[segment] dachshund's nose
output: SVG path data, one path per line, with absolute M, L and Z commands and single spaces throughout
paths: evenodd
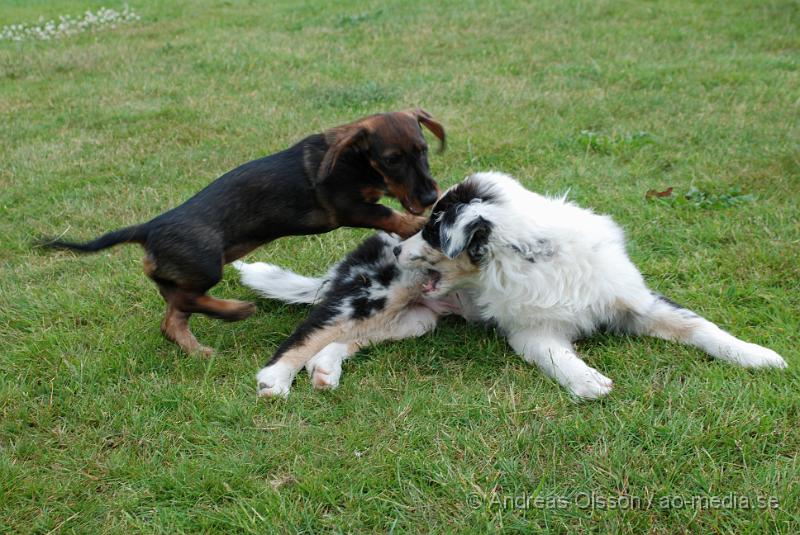
M 431 205 L 435 203 L 437 199 L 438 195 L 436 190 L 432 189 L 425 193 L 420 197 L 420 201 L 422 205 L 426 207 Z
M 403 248 L 399 245 L 398 245 L 393 248 L 393 252 L 396 257 L 399 257 L 401 253 L 402 249 Z

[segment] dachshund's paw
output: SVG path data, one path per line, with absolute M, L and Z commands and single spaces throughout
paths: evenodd
M 403 214 L 396 212 L 390 220 L 390 224 L 383 230 L 394 233 L 405 239 L 417 233 L 425 225 L 428 220 L 427 217 L 409 214 Z
M 265 367 L 258 373 L 256 377 L 258 385 L 258 397 L 288 397 L 294 376 L 294 369 L 279 362 L 278 363 Z
M 236 300 L 218 300 L 221 302 L 225 303 L 226 308 L 223 312 L 219 312 L 219 317 L 226 321 L 234 322 L 243 320 L 249 317 L 256 312 L 257 309 L 255 303 Z
M 211 357 L 214 353 L 214 349 L 207 346 L 199 345 L 192 350 L 192 354 L 203 357 Z
M 409 217 L 409 221 L 408 226 L 404 233 L 401 235 L 403 238 L 407 238 L 415 234 L 423 228 L 427 222 L 428 218 L 424 216 L 418 216 L 414 215 Z

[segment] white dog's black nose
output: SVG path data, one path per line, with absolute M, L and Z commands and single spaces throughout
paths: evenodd
M 402 249 L 403 248 L 399 245 L 398 245 L 393 248 L 393 252 L 396 257 L 399 257 L 401 253 Z

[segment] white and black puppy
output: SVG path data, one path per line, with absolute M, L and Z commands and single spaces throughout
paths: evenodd
M 381 232 L 368 238 L 342 261 L 332 267 L 324 278 L 305 277 L 270 264 L 237 262 L 233 265 L 240 271 L 242 283 L 267 297 L 286 302 L 316 304 L 308 316 L 279 347 L 269 362 L 257 375 L 259 396 L 287 396 L 296 373 L 305 365 L 316 388 L 334 388 L 338 386 L 342 362 L 363 346 L 380 341 L 420 336 L 435 327 L 439 315 L 456 311 L 456 301 L 451 297 L 434 300 L 425 299 L 425 291 L 433 289 L 432 280 L 426 271 L 416 268 L 400 269 L 396 256 L 401 241 L 395 236 Z
M 482 319 L 493 321 L 503 331 L 512 347 L 527 361 L 536 365 L 574 394 L 584 398 L 598 398 L 610 393 L 613 381 L 586 364 L 576 353 L 572 342 L 602 329 L 625 334 L 648 335 L 692 345 L 719 359 L 747 367 L 787 367 L 783 358 L 771 350 L 736 338 L 705 319 L 648 289 L 640 273 L 627 256 L 623 230 L 609 217 L 579 207 L 561 198 L 549 198 L 529 191 L 507 174 L 478 172 L 447 191 L 434 207 L 431 218 L 423 230 L 402 243 L 399 259 L 402 268 L 427 270 L 434 283 L 428 283 L 428 298 L 436 298 L 460 288 L 469 293 Z

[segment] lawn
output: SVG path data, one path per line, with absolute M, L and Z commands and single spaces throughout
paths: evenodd
M 500 530 L 514 532 L 797 533 L 800 528 L 800 334 L 800 5 L 796 0 L 740 1 L 337 2 L 251 1 L 134 2 L 139 21 L 46 41 L 0 42 L 0 531 L 25 533 L 238 532 L 439 532 Z M 697 350 L 653 339 L 596 336 L 577 345 L 587 362 L 616 381 L 610 398 L 582 404 L 513 354 L 500 334 L 450 318 L 424 338 L 374 346 L 347 363 L 339 390 L 319 393 L 303 374 L 286 401 L 257 400 L 254 374 L 308 309 L 259 300 L 257 315 L 234 325 L 195 316 L 192 327 L 200 340 L 218 349 L 212 358 L 187 357 L 160 336 L 161 297 L 142 273 L 140 248 L 126 245 L 90 257 L 31 248 L 31 240 L 41 234 L 85 238 L 148 219 L 183 200 L 224 172 L 245 161 L 283 149 L 306 135 L 371 113 L 422 105 L 447 127 L 449 149 L 431 156 L 432 173 L 447 187 L 476 170 L 503 169 L 538 191 L 562 194 L 617 219 L 627 230 L 630 254 L 652 287 L 745 339 L 777 350 L 790 364 L 785 371 L 748 371 L 712 360 Z M 320 273 L 369 233 L 342 228 L 327 235 L 282 239 L 248 255 L 310 274 Z M 119 2 L 5 0 L 0 8 L 0 26 L 80 13 Z M 216 296 L 254 300 L 229 267 Z M 645 196 L 673 187 L 670 197 Z

